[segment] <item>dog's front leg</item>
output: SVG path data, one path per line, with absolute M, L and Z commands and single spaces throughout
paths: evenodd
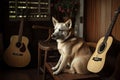
M 58 74 L 62 71 L 64 67 L 66 67 L 68 59 L 69 56 L 65 55 L 63 57 L 62 55 L 62 60 L 60 64 L 58 69 L 52 73 L 54 74 L 52 75 L 57 75 Z
M 57 70 L 60 64 L 62 59 L 62 55 L 61 55 L 57 63 L 53 68 L 52 66 L 52 70 Z

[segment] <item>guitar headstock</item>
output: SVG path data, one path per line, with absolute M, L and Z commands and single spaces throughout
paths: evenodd
M 118 13 L 119 15 L 120 11 L 120 5 L 116 11 L 116 13 Z
M 28 8 L 23 8 L 19 10 L 19 13 L 21 13 L 20 16 L 20 21 L 22 21 L 26 19 L 27 19 L 28 15 L 27 17 L 28 12 Z

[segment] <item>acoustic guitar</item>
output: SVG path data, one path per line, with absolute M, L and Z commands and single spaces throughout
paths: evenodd
M 15 35 L 11 36 L 10 40 L 10 44 L 8 48 L 6 50 L 3 57 L 5 62 L 10 66 L 13 67 L 23 67 L 27 66 L 30 62 L 31 60 L 31 56 L 29 51 L 28 48 L 29 39 L 25 36 L 22 36 L 23 30 L 24 19 L 22 17 L 19 30 L 19 35 Z
M 88 62 L 87 69 L 91 72 L 96 73 L 100 72 L 103 68 L 105 63 L 107 53 L 111 52 L 112 46 L 113 48 L 116 44 L 115 43 L 118 41 L 114 39 L 112 35 L 111 34 L 112 30 L 117 18 L 119 13 L 120 13 L 120 8 L 119 6 L 118 10 L 115 11 L 114 16 L 110 25 L 106 34 L 106 35 L 101 38 L 100 39 L 97 44 L 96 48 L 93 54 Z M 117 41 L 115 42 L 113 41 Z

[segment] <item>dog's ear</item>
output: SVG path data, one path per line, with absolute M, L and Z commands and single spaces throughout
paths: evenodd
M 68 19 L 65 23 L 66 26 L 69 27 L 70 30 L 72 26 L 72 20 L 70 19 Z
M 52 17 L 52 21 L 54 26 L 56 25 L 57 22 L 58 24 L 58 19 L 57 21 L 54 17 Z

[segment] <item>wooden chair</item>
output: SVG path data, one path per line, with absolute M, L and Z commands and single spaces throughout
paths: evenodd
M 43 72 L 43 80 L 44 80 L 45 76 L 45 72 L 47 71 L 45 71 L 46 67 L 45 69 L 45 64 L 47 59 L 47 55 L 49 51 L 57 50 L 57 46 L 56 41 L 52 40 L 50 36 L 51 36 L 53 29 L 52 27 L 48 27 L 44 26 L 33 25 L 32 28 L 35 29 L 42 29 L 48 31 L 48 38 L 46 40 L 40 41 L 42 40 L 38 41 L 38 74 L 40 70 Z M 44 63 L 42 68 L 42 61 L 41 63 L 42 59 L 41 56 L 42 58 L 42 52 L 40 51 L 44 51 Z
M 56 65 L 54 64 L 58 63 L 56 61 L 52 62 L 49 61 L 45 63 L 45 66 L 46 70 L 54 80 L 99 80 L 99 75 L 95 74 L 91 74 L 93 73 L 85 75 L 75 74 L 63 73 L 56 76 L 52 74 L 53 72 L 51 68 L 54 66 Z M 91 50 L 94 51 L 96 46 L 96 43 L 91 42 L 87 42 L 88 46 L 89 45 Z M 44 79 L 46 80 L 46 78 Z
M 40 40 L 38 43 L 38 74 L 40 70 L 43 72 L 43 80 L 46 80 L 46 72 L 48 71 L 54 79 L 55 80 L 67 80 L 65 79 L 70 80 L 77 79 L 82 80 L 80 79 L 87 80 L 96 80 L 97 77 L 98 79 L 98 75 L 94 74 L 88 75 L 82 75 L 74 74 L 76 75 L 70 74 L 65 73 L 57 76 L 53 76 L 52 73 L 51 67 L 55 65 L 56 63 L 56 61 L 51 62 L 53 61 L 47 61 L 48 57 L 49 57 L 48 54 L 49 51 L 51 51 L 55 50 L 53 51 L 57 50 L 57 45 L 56 41 L 53 41 L 50 36 L 51 36 L 53 29 L 54 28 L 49 27 L 34 25 L 33 24 L 32 28 L 37 29 L 43 29 L 48 30 L 48 38 L 46 40 L 42 41 Z M 41 60 L 42 52 L 40 51 L 44 51 L 44 61 L 43 68 L 41 67 L 42 65 L 41 64 Z M 96 44 L 94 43 L 88 42 L 87 44 L 91 46 L 93 48 L 91 48 L 93 51 L 96 46 Z

